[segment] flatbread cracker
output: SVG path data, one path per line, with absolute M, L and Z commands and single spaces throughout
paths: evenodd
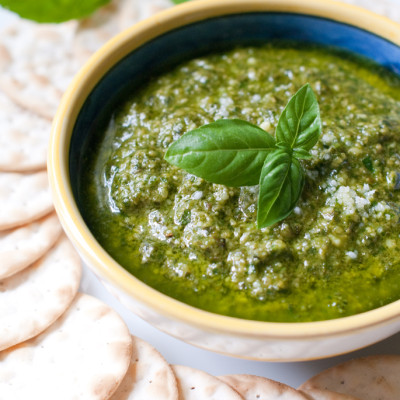
M 73 21 L 61 24 L 35 24 L 25 20 L 19 21 L 2 32 L 0 42 L 6 49 L 11 57 L 11 62 L 2 64 L 2 73 L 0 77 L 0 88 L 17 104 L 34 112 L 45 118 L 52 119 L 56 111 L 62 95 L 73 77 L 82 64 L 73 57 L 73 43 L 77 22 Z
M 165 400 L 179 400 L 177 381 L 171 367 L 158 351 L 148 343 L 136 337 L 132 337 L 133 351 L 129 368 L 124 379 L 112 397 L 112 400 L 146 400 L 150 399 Z
M 313 377 L 300 386 L 300 390 L 306 391 L 314 388 L 336 392 L 349 395 L 364 400 L 396 400 L 400 399 L 400 355 L 377 355 L 351 360 L 328 369 Z
M 132 350 L 131 337 L 125 324 L 116 312 L 99 300 L 91 296 L 83 294 L 78 294 L 69 308 L 57 321 L 41 334 L 30 340 L 0 353 L 0 398 L 10 400 L 32 399 L 83 400 L 104 400 L 109 399 L 122 380 L 128 368 Z
M 18 228 L 4 231 L 0 231 L 0 279 L 4 279 L 17 273 L 32 264 L 43 255 L 56 242 L 62 231 L 57 215 L 54 212 L 41 219 Z
M 4 70 L 9 66 L 12 61 L 12 59 L 10 53 L 5 45 L 2 45 L 0 42 L 0 72 Z
M 142 12 L 142 18 L 147 18 L 169 8 L 173 5 L 170 0 L 154 0 L 150 2 L 141 2 L 144 8 Z
M 306 396 L 295 389 L 282 383 L 259 376 L 243 374 L 229 375 L 221 376 L 217 377 L 236 390 L 246 400 L 252 400 L 256 399 L 265 400 L 273 400 L 277 399 L 284 400 L 309 400 Z
M 31 266 L 16 274 L 0 281 L 0 351 L 22 342 L 35 336 L 52 324 L 70 305 L 78 290 L 81 276 L 81 260 L 66 236 L 62 236 L 53 248 L 43 257 Z
M 118 0 L 114 0 L 98 10 L 90 16 L 80 21 L 79 22 L 74 40 L 74 54 L 76 58 L 82 62 L 86 62 L 89 57 L 111 38 L 120 32 L 117 16 L 120 2 Z
M 0 92 L 0 124 L 2 131 L 0 138 L 0 171 L 11 171 L 16 172 L 37 170 L 46 168 L 48 142 L 51 128 L 51 122 L 17 105 L 7 97 L 4 93 Z
M 203 371 L 186 366 L 178 365 L 172 365 L 172 368 L 177 378 L 179 391 L 181 400 L 205 400 L 203 399 L 212 400 L 243 400 L 242 396 L 228 385 L 219 379 Z
M 53 210 L 52 198 L 46 170 L 33 173 L 16 173 L 0 172 L 0 231 L 23 225 L 40 218 L 49 213 Z
M 0 37 L 0 56 L 4 55 L 0 61 L 0 89 L 18 105 L 50 120 L 54 117 L 61 98 L 71 80 L 88 58 L 107 41 L 127 27 L 132 25 L 140 20 L 173 5 L 167 0 L 158 0 L 154 2 L 145 2 L 141 0 L 116 0 L 101 8 L 91 16 L 81 21 L 71 21 L 60 24 L 37 24 L 27 21 L 19 21 L 3 31 Z
M 103 7 L 87 18 L 80 21 L 77 29 L 77 33 L 74 42 L 76 57 L 84 63 L 90 56 L 115 35 L 138 22 L 172 6 L 171 1 L 167 0 L 144 1 L 142 0 L 113 0 L 107 6 Z
M 335 392 L 313 388 L 311 388 L 306 391 L 301 391 L 311 400 L 363 400 L 352 396 L 351 396 Z
M 131 0 L 122 0 L 120 3 L 118 15 L 117 17 L 118 19 L 119 28 L 121 31 L 128 28 L 138 21 L 146 19 L 160 12 L 169 8 L 174 4 L 169 0 L 155 0 L 151 1 Z

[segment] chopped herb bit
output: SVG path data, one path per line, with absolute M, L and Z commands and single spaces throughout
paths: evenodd
M 362 162 L 366 168 L 367 169 L 372 173 L 373 172 L 374 172 L 373 162 L 372 161 L 370 157 L 371 156 L 369 156 L 365 157 L 362 161 Z

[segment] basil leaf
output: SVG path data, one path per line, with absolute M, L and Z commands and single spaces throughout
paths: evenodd
M 308 151 L 317 143 L 321 132 L 321 122 L 318 102 L 309 84 L 306 84 L 291 98 L 281 115 L 276 130 L 276 138 L 278 143 L 282 142 L 288 144 L 292 149 L 297 148 L 301 148 Z
M 41 23 L 50 22 L 61 22 L 73 19 L 77 19 L 85 17 L 89 15 L 101 6 L 107 4 L 111 0 L 87 0 L 83 1 L 69 0 L 0 0 L 0 5 L 18 14 L 23 18 L 30 19 Z
M 230 186 L 248 186 L 258 184 L 261 171 L 266 157 L 276 144 L 274 138 L 262 129 L 245 121 L 224 119 L 203 126 L 187 133 L 170 145 L 165 155 L 166 161 L 210 182 Z
M 311 159 L 312 157 L 312 156 L 309 151 L 306 150 L 302 148 L 295 148 L 293 151 L 293 157 L 295 157 L 298 159 Z
M 187 1 L 189 0 L 172 0 L 175 4 L 179 4 Z
M 260 176 L 258 205 L 257 218 L 257 225 L 259 229 L 269 226 L 287 217 L 292 211 L 300 196 L 304 183 L 304 172 L 298 160 L 292 157 L 290 153 L 285 149 L 279 148 L 270 153 L 266 159 Z

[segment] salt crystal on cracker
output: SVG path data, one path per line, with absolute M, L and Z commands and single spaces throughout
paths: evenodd
M 30 340 L 0 353 L 0 398 L 10 400 L 32 399 L 83 400 L 104 400 L 109 399 L 123 379 L 128 367 L 132 350 L 131 336 L 125 324 L 116 312 L 102 302 L 89 295 L 78 294 L 68 310 L 53 324 L 41 334 Z
M 51 250 L 44 256 L 31 266 L 16 274 L 0 281 L 0 351 L 31 338 L 44 330 L 60 316 L 69 306 L 78 290 L 81 276 L 81 260 L 67 238 L 63 236 Z

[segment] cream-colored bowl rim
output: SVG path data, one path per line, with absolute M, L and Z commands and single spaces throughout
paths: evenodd
M 54 121 L 49 148 L 48 167 L 50 183 L 53 193 L 55 207 L 66 233 L 85 259 L 94 267 L 98 275 L 133 298 L 172 320 L 180 321 L 207 331 L 236 336 L 257 338 L 310 339 L 322 336 L 344 335 L 349 333 L 389 322 L 400 317 L 400 300 L 377 309 L 352 316 L 333 320 L 298 323 L 277 323 L 246 320 L 219 315 L 197 309 L 166 296 L 141 282 L 121 267 L 102 249 L 86 226 L 80 214 L 74 199 L 69 181 L 68 157 L 70 140 L 74 123 L 81 107 L 90 92 L 103 74 L 132 50 L 161 34 L 184 25 L 225 14 L 231 14 L 262 11 L 275 11 L 305 14 L 322 17 L 346 23 L 367 30 L 400 46 L 400 26 L 386 18 L 356 7 L 329 0 L 240 0 L 196 0 L 174 7 L 136 25 L 118 35 L 95 53 L 74 79 L 62 100 Z

